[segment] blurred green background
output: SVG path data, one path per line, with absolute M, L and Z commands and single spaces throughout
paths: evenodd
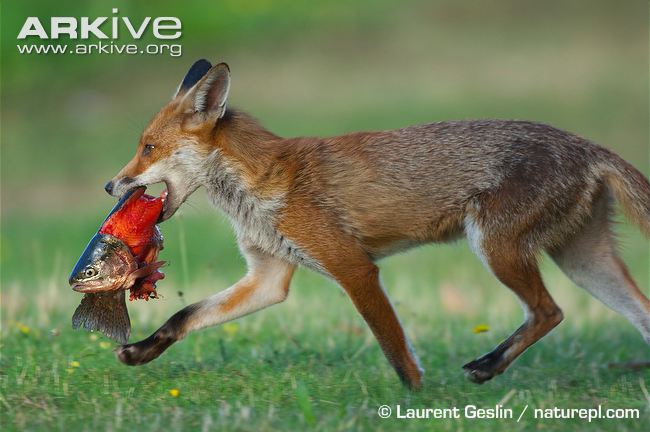
M 114 202 L 101 188 L 131 157 L 144 124 L 168 100 L 192 61 L 202 57 L 230 63 L 233 76 L 231 104 L 252 113 L 274 132 L 284 136 L 338 134 L 355 130 L 386 129 L 447 119 L 480 118 L 509 118 L 539 120 L 575 132 L 614 150 L 648 174 L 648 70 L 647 5 L 644 1 L 606 2 L 553 1 L 547 2 L 415 1 L 399 6 L 390 1 L 330 2 L 319 3 L 260 0 L 247 2 L 219 1 L 211 8 L 200 2 L 188 2 L 181 7 L 174 2 L 112 2 L 121 15 L 136 20 L 148 16 L 177 16 L 183 21 L 183 56 L 176 58 L 163 55 L 92 55 L 88 56 L 18 55 L 15 37 L 27 16 L 103 16 L 112 16 L 105 2 L 13 2 L 2 5 L 2 150 L 3 282 L 35 277 L 32 261 L 39 255 L 34 249 L 42 248 L 43 260 L 60 254 L 62 267 L 70 268 L 84 240 Z M 190 244 L 191 263 L 214 263 L 221 252 L 208 241 Z M 205 209 L 199 192 L 182 211 L 184 218 L 205 217 L 222 227 L 218 213 Z M 196 238 L 206 238 L 213 230 L 207 229 Z M 174 221 L 164 228 L 174 231 Z
M 2 2 L 2 113 L 0 274 L 3 351 L 23 359 L 26 370 L 42 360 L 36 334 L 60 333 L 72 348 L 85 344 L 87 335 L 69 329 L 69 319 L 80 298 L 67 287 L 67 273 L 115 200 L 103 192 L 103 185 L 132 157 L 140 133 L 151 116 L 168 101 L 190 64 L 198 58 L 229 62 L 232 72 L 231 105 L 249 112 L 279 136 L 334 135 L 357 130 L 389 129 L 448 119 L 509 118 L 541 121 L 577 133 L 619 153 L 647 175 L 650 171 L 648 124 L 648 5 L 646 1 L 423 1 L 294 2 L 289 0 L 112 2 L 76 1 L 64 2 Z M 459 375 L 458 366 L 495 344 L 517 326 L 521 317 L 515 298 L 485 271 L 463 243 L 422 248 L 381 262 L 385 283 L 420 353 L 444 334 L 449 343 L 436 353 L 442 373 Z M 200 299 L 235 282 L 246 271 L 225 216 L 208 206 L 201 190 L 162 229 L 166 239 L 167 278 L 158 285 L 164 300 L 130 305 L 135 338 L 145 336 L 182 305 Z M 153 55 L 19 55 L 15 38 L 27 16 L 111 16 L 112 6 L 135 21 L 147 16 L 177 16 L 183 22 L 183 56 Z M 307 338 L 314 344 L 335 328 L 338 336 L 353 327 L 355 337 L 368 337 L 361 321 L 331 282 L 304 270 L 299 272 L 292 286 L 293 293 L 287 303 L 240 322 L 251 338 L 263 338 L 266 323 L 280 323 L 294 339 Z M 545 279 L 568 317 L 555 336 L 567 343 L 583 324 L 612 332 L 606 340 L 593 329 L 587 353 L 614 339 L 620 341 L 613 357 L 646 353 L 633 327 L 572 285 L 554 266 L 544 259 Z M 620 226 L 623 254 L 641 288 L 648 292 L 648 242 L 624 222 Z M 462 359 L 448 360 L 446 354 L 454 346 L 448 330 L 458 331 L 486 321 L 495 331 L 488 341 L 460 333 Z M 194 351 L 203 333 L 165 356 L 154 368 Z M 376 346 L 372 345 L 372 365 L 384 372 L 378 380 L 395 383 Z M 132 378 L 140 373 L 122 368 L 105 352 L 97 354 L 109 369 Z M 39 381 L 31 388 L 33 400 L 58 391 Z M 7 406 L 15 425 L 27 421 Z M 362 361 L 352 359 L 347 368 L 362 368 Z M 302 425 L 310 416 L 298 408 Z M 2 387 L 9 392 L 11 379 L 6 378 Z M 28 338 L 21 326 L 33 328 Z M 324 398 L 342 397 L 336 391 Z M 333 305 L 325 313 L 321 304 Z

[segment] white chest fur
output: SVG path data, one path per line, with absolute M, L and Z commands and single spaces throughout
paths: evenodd
M 248 189 L 234 168 L 223 163 L 215 163 L 205 185 L 212 204 L 223 210 L 230 218 L 240 243 L 252 245 L 264 252 L 276 257 L 284 259 L 294 264 L 307 266 L 312 269 L 326 274 L 322 266 L 301 249 L 299 245 L 287 237 L 276 228 L 276 221 L 278 213 L 284 206 L 284 201 L 282 196 L 275 197 L 270 199 L 262 199 L 258 197 Z

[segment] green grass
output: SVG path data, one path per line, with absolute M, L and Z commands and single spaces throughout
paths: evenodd
M 647 398 L 648 370 L 608 369 L 608 363 L 648 359 L 648 349 L 632 326 L 570 283 L 546 258 L 542 262 L 546 283 L 567 316 L 558 328 L 524 354 L 505 374 L 480 387 L 465 380 L 461 365 L 492 348 L 520 324 L 521 313 L 513 295 L 495 281 L 463 243 L 423 248 L 382 261 L 382 278 L 426 370 L 424 389 L 416 394 L 403 388 L 360 317 L 340 289 L 319 275 L 303 270 L 296 273 L 287 302 L 226 325 L 191 334 L 151 364 L 135 368 L 119 365 L 111 350 L 115 345 L 104 337 L 70 329 L 70 317 L 80 297 L 65 285 L 65 276 L 72 263 L 61 257 L 73 257 L 95 226 L 93 218 L 81 217 L 53 221 L 60 230 L 28 220 L 11 225 L 16 228 L 3 242 L 6 248 L 31 231 L 35 261 L 7 252 L 2 297 L 2 331 L 0 391 L 5 430 L 101 429 L 142 430 L 204 428 L 248 430 L 315 428 L 322 430 L 457 429 L 492 430 L 498 426 L 516 430 L 584 428 L 599 430 L 641 430 L 649 415 Z M 245 272 L 244 264 L 235 251 L 229 226 L 211 210 L 195 206 L 194 212 L 162 225 L 168 246 L 161 255 L 171 260 L 166 279 L 159 284 L 162 301 L 130 303 L 134 341 L 147 336 L 178 308 L 227 287 Z M 381 420 L 375 412 L 381 404 L 411 408 L 480 406 L 492 407 L 500 401 L 518 415 L 526 404 L 530 411 L 518 424 L 515 419 L 485 420 Z M 535 420 L 532 408 L 591 408 L 600 404 L 605 408 L 639 408 L 641 420 L 596 420 L 589 425 L 583 420 Z M 626 242 L 624 254 L 641 286 L 648 286 L 648 242 L 634 237 L 632 227 L 620 227 Z M 184 275 L 180 257 L 181 224 L 187 238 L 190 275 Z M 44 244 L 58 244 L 55 254 L 44 253 Z M 487 323 L 489 332 L 475 334 L 472 328 Z M 170 396 L 170 389 L 179 389 L 179 397 Z M 186 277 L 191 287 L 182 286 Z
M 5 358 L 2 396 L 7 430 L 99 429 L 130 430 L 156 430 L 170 425 L 175 429 L 193 429 L 210 422 L 219 429 L 261 430 L 265 429 L 294 430 L 307 426 L 330 430 L 355 428 L 378 430 L 396 427 L 412 431 L 432 427 L 449 431 L 472 426 L 472 430 L 493 430 L 497 427 L 522 430 L 537 428 L 556 430 L 587 427 L 586 421 L 536 420 L 527 415 L 518 425 L 512 419 L 487 421 L 455 420 L 381 420 L 375 413 L 381 404 L 414 408 L 465 406 L 492 407 L 509 395 L 504 405 L 519 413 L 527 403 L 531 408 L 564 407 L 589 408 L 601 405 L 606 408 L 639 408 L 640 420 L 596 420 L 590 427 L 596 430 L 641 430 L 648 419 L 647 403 L 641 388 L 649 373 L 607 369 L 607 362 L 642 358 L 647 354 L 637 335 L 624 325 L 595 326 L 590 329 L 577 329 L 567 323 L 521 358 L 505 375 L 480 387 L 464 380 L 459 366 L 496 342 L 509 328 L 496 326 L 487 334 L 474 335 L 471 331 L 472 321 L 449 317 L 427 320 L 415 343 L 427 371 L 424 390 L 415 394 L 403 388 L 373 342 L 354 317 L 328 313 L 309 328 L 296 330 L 286 313 L 304 311 L 306 320 L 323 311 L 320 304 L 303 300 L 301 304 L 279 306 L 278 311 L 242 320 L 233 336 L 218 328 L 190 336 L 154 363 L 134 369 L 118 365 L 111 352 L 84 333 L 63 329 L 59 336 L 53 336 L 44 329 L 31 329 L 28 336 L 11 329 L 11 340 L 3 349 Z M 181 392 L 175 399 L 168 392 L 174 387 Z M 414 327 L 413 320 L 404 316 L 407 326 Z M 337 309 L 342 300 L 329 303 Z M 79 361 L 79 367 L 70 367 L 72 361 Z M 607 354 L 601 350 L 606 342 Z

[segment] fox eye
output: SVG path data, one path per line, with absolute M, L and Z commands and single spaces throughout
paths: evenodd
M 146 144 L 144 147 L 143 151 L 143 155 L 145 156 L 149 155 L 151 151 L 155 148 L 155 146 L 151 144 Z
M 87 267 L 84 271 L 84 276 L 87 278 L 93 277 L 97 275 L 97 271 L 95 268 L 91 267 Z

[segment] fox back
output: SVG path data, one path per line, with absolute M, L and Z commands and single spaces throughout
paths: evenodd
M 213 66 L 202 59 L 191 68 L 171 102 L 152 119 L 142 136 L 135 156 L 105 188 L 116 196 L 132 188 L 165 181 L 169 193 L 161 218 L 166 221 L 199 186 L 205 186 L 211 201 L 230 217 L 253 276 L 244 280 L 248 295 L 272 263 L 287 272 L 286 288 L 294 265 L 303 265 L 331 277 L 343 286 L 380 341 L 380 345 L 402 378 L 416 387 L 422 375 L 393 311 L 379 283 L 374 262 L 380 258 L 427 242 L 443 242 L 465 237 L 476 254 L 498 279 L 514 291 L 526 307 L 527 323 L 491 353 L 464 366 L 474 381 L 481 382 L 501 372 L 524 350 L 560 322 L 563 316 L 541 281 L 535 257 L 546 250 L 572 279 L 630 319 L 646 338 L 650 338 L 650 323 L 642 316 L 650 311 L 650 303 L 635 285 L 617 255 L 608 224 L 612 197 L 620 203 L 625 213 L 646 234 L 650 233 L 650 184 L 638 170 L 612 152 L 578 136 L 537 122 L 501 120 L 447 121 L 383 132 L 359 132 L 328 138 L 281 138 L 263 127 L 247 113 L 225 107 L 230 86 L 230 70 L 224 63 Z M 576 271 L 590 266 L 581 260 L 598 249 L 590 261 L 610 270 L 608 285 Z M 200 325 L 173 323 L 179 336 Z M 285 281 L 279 269 L 272 277 Z

